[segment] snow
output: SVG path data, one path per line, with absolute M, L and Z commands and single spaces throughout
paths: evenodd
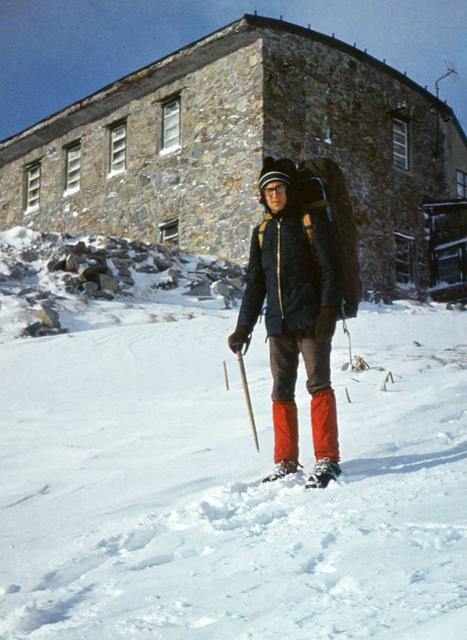
M 340 640 L 371 638 L 378 640 L 459 640 L 467 627 L 467 516 L 465 511 L 467 440 L 467 313 L 403 300 L 389 306 L 364 304 L 357 319 L 348 321 L 353 351 L 372 367 L 362 373 L 343 368 L 348 359 L 348 342 L 339 324 L 333 348 L 333 379 L 338 403 L 341 438 L 343 480 L 323 491 L 305 492 L 303 485 L 312 463 L 308 397 L 302 368 L 296 390 L 301 427 L 301 458 L 306 473 L 263 486 L 260 479 L 272 470 L 271 384 L 263 324 L 258 326 L 245 361 L 261 449 L 258 456 L 251 436 L 236 359 L 228 350 L 225 341 L 235 326 L 237 310 L 224 310 L 217 301 L 195 302 L 177 291 L 149 293 L 144 274 L 138 274 L 139 302 L 96 301 L 81 310 L 65 299 L 59 317 L 71 333 L 34 339 L 13 339 L 17 298 L 4 297 L 0 314 L 1 420 L 0 510 L 1 514 L 0 640 L 107 640 L 121 638 L 180 640 L 235 639 Z M 20 233 L 8 232 L 10 245 L 24 246 Z M 231 391 L 225 389 L 222 362 L 227 361 Z
M 17 249 L 22 249 L 31 244 L 31 242 L 38 238 L 40 234 L 37 232 L 20 226 L 16 226 L 6 231 L 0 232 L 0 245 L 9 245 Z

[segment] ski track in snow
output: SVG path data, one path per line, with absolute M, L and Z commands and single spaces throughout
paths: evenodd
M 351 455 L 343 460 L 343 478 L 325 491 L 304 491 L 305 472 L 276 483 L 262 484 L 260 480 L 231 481 L 227 478 L 261 476 L 257 460 L 250 457 L 250 435 L 227 432 L 207 446 L 196 438 L 180 459 L 176 448 L 192 436 L 188 430 L 182 439 L 170 429 L 158 432 L 154 442 L 151 430 L 118 431 L 120 372 L 115 373 L 117 390 L 114 420 L 84 424 L 78 434 L 71 429 L 60 436 L 68 449 L 70 479 L 67 484 L 58 467 L 38 468 L 33 481 L 20 480 L 1 505 L 0 512 L 30 523 L 30 532 L 15 539 L 9 533 L 3 554 L 14 553 L 18 563 L 30 559 L 32 573 L 0 569 L 0 640 L 42 639 L 63 640 L 124 638 L 177 640 L 286 639 L 343 640 L 392 637 L 411 638 L 411 628 L 460 616 L 467 601 L 467 520 L 465 514 L 467 431 L 465 348 L 448 351 L 405 344 L 387 350 L 370 347 L 365 355 L 374 369 L 363 373 L 335 372 L 335 388 L 338 395 L 343 441 Z M 143 398 L 153 363 L 145 364 L 145 353 L 153 349 L 154 335 L 127 328 L 82 342 L 84 362 L 91 352 L 103 360 L 144 369 L 136 387 Z M 125 453 L 147 448 L 152 465 L 159 439 L 176 440 L 167 454 L 166 474 L 178 463 L 181 469 L 166 489 L 141 491 L 141 481 L 149 475 L 145 465 L 140 476 Z M 177 329 L 159 328 L 163 340 L 172 346 L 157 352 L 164 363 L 197 338 L 211 345 L 227 334 L 231 324 L 206 318 L 191 337 Z M 267 392 L 270 383 L 261 343 L 247 362 L 251 387 L 265 397 L 258 413 L 268 425 Z M 209 393 L 215 378 L 198 367 L 200 385 L 178 400 L 183 425 Z M 63 532 L 50 531 L 51 542 L 23 514 L 45 514 L 52 509 L 64 509 Z M 157 407 L 165 422 L 173 413 L 173 384 L 181 369 L 167 370 Z M 222 414 L 237 415 L 241 400 L 240 384 L 234 379 L 232 395 L 220 397 L 221 407 L 212 417 L 220 424 Z M 61 418 L 52 414 L 36 424 L 24 416 L 14 427 L 26 437 L 30 429 L 48 427 L 53 439 Z M 110 492 L 108 503 L 76 515 L 68 504 L 93 503 L 93 494 Z M 50 445 L 39 442 L 52 459 L 63 455 L 59 440 Z M 384 392 L 380 385 L 389 369 L 397 376 Z M 120 482 L 115 468 L 126 463 L 127 481 Z M 238 449 L 245 459 L 225 473 Z M 4 463 L 16 456 L 13 437 Z M 345 404 L 344 387 L 348 388 L 353 403 Z M 342 361 L 344 342 L 334 350 Z M 51 340 L 52 350 L 68 339 Z M 133 409 L 142 420 L 143 412 L 136 402 Z M 425 640 L 435 640 L 428 625 Z M 309 399 L 300 400 L 301 415 Z M 266 440 L 266 429 L 260 429 L 260 439 Z M 270 458 L 262 458 L 267 473 Z

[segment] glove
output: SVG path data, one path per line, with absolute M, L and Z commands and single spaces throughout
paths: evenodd
M 228 345 L 231 350 L 235 353 L 242 350 L 242 349 L 245 344 L 249 344 L 250 338 L 250 332 L 246 326 L 240 326 L 237 327 L 233 334 L 230 335 L 228 339 Z
M 317 340 L 323 343 L 330 341 L 334 334 L 336 326 L 337 316 L 337 311 L 332 307 L 326 306 L 321 308 L 316 320 L 314 332 Z

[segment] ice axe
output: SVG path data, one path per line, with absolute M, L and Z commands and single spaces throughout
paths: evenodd
M 242 351 L 241 349 L 236 352 L 239 365 L 245 399 L 249 416 L 250 424 L 257 451 L 260 452 L 257 432 L 252 408 L 249 390 L 243 359 Z M 249 340 L 245 352 L 245 354 L 249 344 Z

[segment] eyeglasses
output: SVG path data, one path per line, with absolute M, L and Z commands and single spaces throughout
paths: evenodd
M 275 191 L 279 194 L 283 194 L 286 192 L 286 188 L 288 188 L 284 185 L 279 185 L 279 186 L 267 188 L 268 187 L 264 188 L 264 192 L 266 196 L 271 196 Z

